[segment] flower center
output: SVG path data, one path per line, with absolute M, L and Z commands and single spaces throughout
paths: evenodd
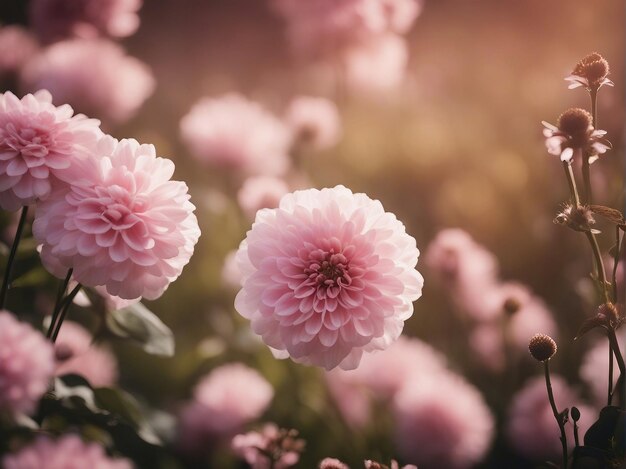
M 5 144 L 11 148 L 25 155 L 36 157 L 45 157 L 48 153 L 48 148 L 51 146 L 50 135 L 46 132 L 41 131 L 35 128 L 31 128 L 27 127 L 18 129 L 13 124 L 9 124 L 5 130 Z
M 351 278 L 349 274 L 349 262 L 345 256 L 341 253 L 336 253 L 332 249 L 329 253 L 319 249 L 311 253 L 309 267 L 305 269 L 305 274 L 316 283 L 318 287 L 345 286 L 351 284 Z

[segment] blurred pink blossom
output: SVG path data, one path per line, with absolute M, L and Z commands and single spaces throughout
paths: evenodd
M 130 469 L 134 467 L 130 460 L 122 458 L 113 458 L 108 456 L 99 444 L 83 442 L 79 435 L 67 434 L 54 440 L 47 436 L 39 436 L 34 442 L 14 453 L 6 456 L 2 461 L 4 469 L 77 469 L 81 468 L 102 469 Z
M 237 259 L 244 277 L 243 286 L 235 301 L 237 311 L 252 322 L 252 328 L 279 357 L 290 357 L 296 362 L 324 367 L 327 371 L 338 366 L 344 369 L 357 368 L 363 353 L 385 349 L 400 336 L 404 323 L 413 313 L 413 302 L 421 296 L 423 278 L 415 269 L 419 253 L 414 239 L 406 233 L 404 225 L 391 213 L 385 212 L 380 202 L 372 200 L 364 194 L 354 194 L 342 185 L 331 189 L 297 191 L 282 197 L 279 208 L 258 211 L 254 225 L 240 246 Z
M 80 115 L 73 116 L 73 109 L 68 105 L 55 107 L 49 92 L 44 90 L 24 96 L 21 100 L 9 91 L 0 95 L 0 207 L 12 211 L 41 199 L 48 197 L 55 181 L 66 173 L 74 160 L 90 156 L 98 140 L 102 135 L 99 125 L 99 121 Z
M 18 72 L 23 65 L 38 51 L 39 46 L 36 40 L 28 30 L 20 26 L 14 25 L 0 27 L 0 76 L 5 74 Z
M 200 451 L 208 444 L 221 437 L 228 437 L 241 430 L 244 425 L 261 416 L 273 398 L 274 392 L 270 384 L 257 371 L 239 363 L 233 363 L 218 367 L 202 378 L 195 388 L 192 401 L 184 406 L 179 416 L 179 445 L 183 451 L 194 453 Z
M 171 180 L 175 165 L 168 159 L 157 157 L 154 146 L 139 143 L 132 139 L 119 141 L 107 136 L 100 140 L 96 153 L 99 157 L 77 162 L 72 169 L 75 179 L 72 183 L 55 191 L 45 202 L 38 205 L 33 228 L 34 237 L 43 244 L 41 254 L 44 266 L 59 278 L 65 277 L 68 269 L 73 268 L 73 279 L 87 286 L 105 285 L 107 293 L 126 299 L 144 298 L 155 299 L 180 275 L 184 266 L 188 263 L 200 233 L 185 183 Z
M 241 281 L 243 277 L 239 268 L 236 258 L 237 250 L 231 250 L 226 256 L 222 268 L 221 275 L 222 279 L 222 283 L 227 286 L 238 290 L 241 286 Z
M 57 359 L 56 374 L 58 376 L 71 373 L 80 375 L 86 378 L 92 386 L 97 387 L 111 386 L 116 383 L 118 376 L 118 369 L 116 359 L 112 352 L 106 346 L 92 344 L 93 339 L 89 332 L 77 323 L 70 321 L 65 321 L 55 344 L 55 350 Z
M 544 376 L 538 376 L 528 381 L 521 390 L 514 395 L 509 412 L 509 418 L 506 431 L 511 446 L 520 454 L 532 460 L 540 461 L 558 457 L 561 453 L 560 431 L 552 411 L 548 398 Z M 578 423 L 579 427 L 579 434 L 581 438 L 595 419 L 596 411 L 583 403 L 562 377 L 553 373 L 550 377 L 557 409 L 562 410 L 568 407 L 577 406 L 581 412 L 581 419 Z M 573 447 L 574 443 L 572 422 L 567 422 L 566 427 L 569 448 Z
M 233 439 L 231 445 L 234 452 L 245 460 L 250 465 L 252 469 L 285 469 L 294 465 L 299 461 L 300 455 L 304 445 L 303 440 L 299 440 L 288 431 L 280 429 L 274 424 L 270 423 L 265 425 L 260 432 L 251 432 L 244 434 L 236 435 Z M 275 459 L 271 462 L 266 453 L 272 454 Z
M 112 123 L 121 123 L 131 118 L 155 89 L 155 80 L 149 68 L 140 60 L 126 55 L 122 47 L 115 43 L 104 39 L 85 40 L 75 39 L 60 42 L 49 46 L 27 63 L 22 71 L 21 77 L 22 87 L 30 91 L 45 88 L 51 92 L 56 103 L 65 102 L 84 113 Z
M 279 175 L 285 173 L 289 166 L 288 152 L 290 140 L 289 131 L 281 121 L 258 104 L 238 94 L 232 93 L 214 98 L 203 98 L 194 105 L 188 114 L 184 116 L 180 123 L 181 138 L 193 156 L 203 163 L 235 169 L 247 174 Z
M 341 124 L 339 112 L 334 102 L 324 98 L 304 96 L 298 96 L 291 101 L 287 109 L 285 119 L 292 133 L 294 144 L 319 150 L 324 150 L 335 146 L 339 141 L 341 134 Z
M 408 381 L 396 395 L 393 401 L 395 420 L 395 439 L 399 453 L 406 459 L 416 463 L 420 469 L 462 469 L 472 467 L 483 459 L 489 449 L 494 431 L 494 418 L 478 390 L 459 376 L 451 373 L 439 373 L 414 382 Z
M 377 462 L 369 460 L 365 460 L 364 465 L 365 469 L 385 469 L 388 467 Z M 389 469 L 417 469 L 417 466 L 411 464 L 400 467 L 397 461 L 392 460 L 390 464 Z
M 339 460 L 335 458 L 331 458 L 327 457 L 320 461 L 318 469 L 350 469 L 349 466 L 348 466 Z
M 265 208 L 272 209 L 278 207 L 279 202 L 282 197 L 289 192 L 289 187 L 285 181 L 279 178 L 268 176 L 251 176 L 245 180 L 242 186 L 237 193 L 237 200 L 243 212 L 253 220 L 258 210 Z
M 583 357 L 579 372 L 580 376 L 587 385 L 591 391 L 594 401 L 598 405 L 606 405 L 608 390 L 609 362 L 609 346 L 607 338 L 602 338 L 595 342 Z M 619 369 L 614 355 L 613 358 L 613 387 L 619 376 Z M 620 345 L 626 343 L 626 333 L 622 330 L 622 334 L 618 337 Z
M 54 371 L 54 353 L 52 345 L 42 334 L 26 323 L 18 321 L 10 312 L 3 310 L 0 314 L 0 410 L 12 414 L 22 413 L 31 414 L 35 409 L 37 402 L 47 390 Z
M 73 36 L 84 38 L 92 38 L 102 35 L 121 37 L 129 36 L 135 32 L 139 26 L 139 17 L 137 13 L 141 6 L 143 0 L 31 0 L 29 7 L 29 15 L 32 26 L 44 41 L 49 42 Z
M 489 370 L 498 372 L 503 370 L 505 365 L 505 355 L 503 335 L 504 331 L 502 325 L 496 322 L 479 324 L 472 328 L 469 334 L 469 345 L 474 355 L 477 362 Z

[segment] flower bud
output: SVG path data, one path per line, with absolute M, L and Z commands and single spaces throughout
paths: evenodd
M 599 87 L 600 83 L 606 78 L 609 73 L 609 65 L 606 59 L 596 52 L 595 52 L 587 56 L 577 63 L 572 73 L 572 74 L 586 79 L 589 84 L 590 88 L 595 88 Z
M 554 223 L 564 225 L 576 231 L 599 233 L 599 231 L 592 228 L 592 226 L 596 223 L 591 210 L 588 206 L 575 206 L 570 204 L 566 204 L 562 211 L 553 219 Z
M 592 124 L 593 120 L 592 115 L 586 110 L 579 108 L 570 108 L 559 116 L 557 123 L 559 130 L 571 137 L 573 147 L 574 146 L 583 146 L 589 135 L 589 130 L 593 128 Z
M 529 344 L 529 350 L 531 355 L 537 360 L 541 362 L 549 360 L 557 351 L 557 344 L 551 337 L 545 334 L 538 333 L 531 338 Z

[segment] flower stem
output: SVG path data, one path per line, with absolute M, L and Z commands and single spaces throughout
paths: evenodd
M 564 160 L 563 166 L 570 191 L 571 197 L 574 201 L 577 208 L 581 205 L 580 200 L 578 193 L 574 176 L 570 163 Z
M 589 231 L 584 232 L 590 243 L 594 257 L 598 275 L 599 276 L 598 281 L 600 282 L 601 290 L 603 294 L 605 302 L 610 302 L 609 295 L 607 289 L 607 282 L 605 270 L 602 258 L 600 249 L 596 238 L 594 234 Z
M 626 364 L 622 355 L 616 335 L 614 328 L 610 327 L 608 333 L 609 342 L 614 354 L 617 361 L 620 372 L 620 377 L 618 381 L 619 388 L 620 394 L 620 407 L 625 409 L 626 403 L 626 386 L 624 382 L 624 378 L 626 375 Z
M 612 403 L 613 393 L 613 370 L 614 366 L 613 353 L 613 348 L 609 345 L 609 361 L 608 384 L 608 395 L 607 404 L 609 407 Z
M 561 436 L 560 437 L 562 448 L 562 459 L 563 469 L 567 469 L 567 462 L 568 458 L 567 447 L 567 439 L 563 420 L 556 406 L 553 393 L 550 377 L 549 364 L 549 360 L 543 361 L 544 367 L 544 372 L 549 401 L 555 418 L 559 427 Z
M 74 298 L 78 293 L 83 286 L 79 283 L 74 288 L 65 298 L 63 301 L 63 306 L 59 313 L 54 332 L 53 333 L 51 339 L 52 342 L 55 343 L 60 331 L 63 322 L 66 316 L 68 310 L 73 301 Z
M 54 308 L 51 316 L 51 320 L 46 336 L 50 340 L 60 311 L 62 307 L 63 303 L 62 301 L 66 291 L 73 272 L 74 271 L 70 267 L 64 280 L 60 285 L 58 290 Z
M 0 290 L 0 309 L 4 309 L 6 300 L 7 293 L 12 273 L 12 269 L 18 246 L 22 235 L 26 220 L 28 211 L 28 206 L 24 206 L 22 210 L 14 239 L 7 262 L 1 289 Z
M 589 156 L 586 151 L 583 153 L 582 168 L 582 172 L 585 192 L 585 196 L 584 200 L 586 204 L 592 204 L 592 189 L 590 177 L 590 171 Z M 597 130 L 597 89 L 591 89 L 590 92 L 592 116 L 592 126 Z
M 618 301 L 618 288 L 616 279 L 619 261 L 620 261 L 622 250 L 623 252 L 624 239 L 626 236 L 622 238 L 621 243 L 620 242 L 620 228 L 618 225 L 615 230 L 616 230 L 616 247 L 612 272 L 612 281 L 614 302 L 617 303 Z

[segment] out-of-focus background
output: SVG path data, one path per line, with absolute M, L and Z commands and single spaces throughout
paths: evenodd
M 327 150 L 299 156 L 298 163 L 306 177 L 296 187 L 331 187 L 339 183 L 379 200 L 404 223 L 423 253 L 442 228 L 461 228 L 498 257 L 501 279 L 523 283 L 545 302 L 558 324 L 559 351 L 551 366 L 585 394 L 578 372 L 582 357 L 598 336 L 572 341 L 582 320 L 594 313 L 588 301 L 593 289 L 585 281 L 592 262 L 584 237 L 551 222 L 569 194 L 560 163 L 544 149 L 541 120 L 553 123 L 567 107 L 589 107 L 589 96 L 583 89 L 568 90 L 564 80 L 579 59 L 596 50 L 609 61 L 614 88 L 603 87 L 599 94 L 599 128 L 607 130 L 613 148 L 593 166 L 596 202 L 621 209 L 624 198 L 624 3 L 617 0 L 586 0 L 505 2 L 497 0 L 428 0 L 406 37 L 410 59 L 403 82 L 389 90 L 369 94 L 341 85 L 291 53 L 283 19 L 262 0 L 145 0 L 139 14 L 141 23 L 137 32 L 121 42 L 128 53 L 146 63 L 153 72 L 157 87 L 134 117 L 121 124 L 105 123 L 109 132 L 118 138 L 129 137 L 156 144 L 157 154 L 169 157 L 176 163 L 175 179 L 187 181 L 202 231 L 194 256 L 179 278 L 158 301 L 145 303 L 176 333 L 176 356 L 157 359 L 127 344 L 114 342 L 123 386 L 151 406 L 174 414 L 200 377 L 223 363 L 241 361 L 257 369 L 275 388 L 275 397 L 262 420 L 297 429 L 308 444 L 297 467 L 310 468 L 328 454 L 355 466 L 364 458 L 387 460 L 396 455 L 389 419 L 382 419 L 356 431 L 345 423 L 329 397 L 321 370 L 274 359 L 232 307 L 236 290 L 221 279 L 225 257 L 240 243 L 252 223 L 235 202 L 237 182 L 227 171 L 198 163 L 180 138 L 179 123 L 198 99 L 237 91 L 281 116 L 294 95 L 329 97 L 338 106 L 343 130 L 339 144 Z M 443 283 L 420 261 L 418 268 L 425 278 L 423 297 L 415 303 L 415 314 L 405 325 L 406 335 L 422 339 L 446 355 L 451 366 L 479 388 L 496 418 L 497 435 L 480 468 L 533 467 L 531 460 L 517 453 L 507 442 L 505 429 L 510 396 L 503 389 L 519 389 L 529 376 L 541 374 L 539 365 L 521 358 L 509 361 L 506 370 L 490 371 L 471 351 L 467 322 Z M 0 6 L 0 22 L 25 23 L 24 2 L 4 0 Z M 215 450 L 207 467 L 229 467 L 233 460 L 226 450 Z M 613 244 L 612 228 L 599 221 L 600 241 L 605 253 Z

